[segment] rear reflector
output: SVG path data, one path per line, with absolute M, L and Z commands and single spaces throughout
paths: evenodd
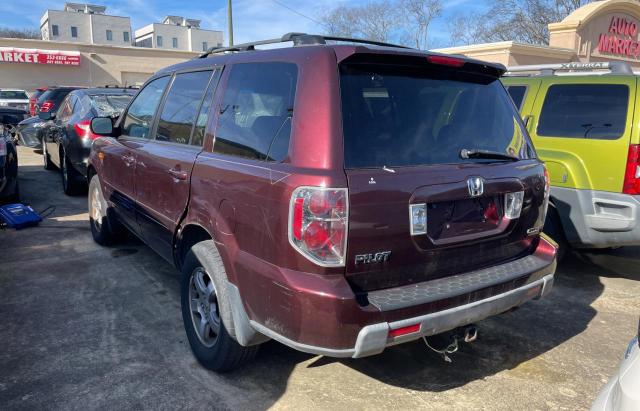
M 415 324 L 413 325 L 412 325 L 396 329 L 389 330 L 388 336 L 392 338 L 393 338 L 414 333 L 418 332 L 420 329 L 420 324 Z
M 640 145 L 634 145 L 629 146 L 627 163 L 626 168 L 623 189 L 623 193 L 627 194 L 636 195 L 640 194 Z
M 444 56 L 432 55 L 434 56 L 428 56 L 427 59 L 430 63 L 435 64 L 448 66 L 455 67 L 462 67 L 466 62 L 462 59 L 454 57 Z

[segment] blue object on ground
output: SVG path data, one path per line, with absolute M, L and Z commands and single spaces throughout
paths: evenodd
M 20 229 L 36 225 L 43 220 L 38 213 L 34 211 L 32 207 L 21 204 L 9 204 L 0 207 L 0 220 L 4 221 L 10 228 Z

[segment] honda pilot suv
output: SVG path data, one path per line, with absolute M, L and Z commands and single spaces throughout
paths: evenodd
M 381 353 L 385 347 L 448 331 L 506 311 L 550 292 L 557 259 L 555 245 L 542 234 L 549 189 L 543 164 L 538 160 L 516 110 L 500 80 L 504 66 L 370 42 L 339 44 L 341 39 L 291 33 L 280 39 L 210 51 L 199 58 L 158 71 L 142 88 L 118 120 L 93 118 L 92 132 L 106 137 L 94 140 L 88 166 L 90 223 L 94 239 L 101 244 L 112 243 L 124 226 L 182 271 L 182 313 L 188 340 L 197 359 L 210 370 L 229 371 L 251 358 L 260 344 L 270 338 L 301 351 L 335 357 L 362 357 Z M 256 51 L 255 45 L 291 41 L 291 47 Z

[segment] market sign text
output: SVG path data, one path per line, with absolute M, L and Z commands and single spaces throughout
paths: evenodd
M 10 48 L 0 47 L 0 62 L 13 63 L 48 64 L 46 65 L 79 66 L 80 64 L 80 52 L 72 52 L 45 50 L 28 49 Z
M 614 16 L 610 21 L 608 32 L 600 34 L 597 48 L 598 52 L 608 54 L 638 58 L 640 57 L 640 43 L 637 39 L 638 29 L 638 25 L 635 21 L 625 19 L 624 17 Z

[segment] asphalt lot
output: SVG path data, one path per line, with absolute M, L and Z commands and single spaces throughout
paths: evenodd
M 609 252 L 571 253 L 556 275 L 556 287 L 547 299 L 528 303 L 519 310 L 481 322 L 478 342 L 463 346 L 448 365 L 420 341 L 387 349 L 382 355 L 358 360 L 337 360 L 300 353 L 272 341 L 264 345 L 254 363 L 232 374 L 220 376 L 201 368 L 191 354 L 181 323 L 178 272 L 134 238 L 112 248 L 103 248 L 91 241 L 85 196 L 67 197 L 62 193 L 59 172 L 43 170 L 40 155 L 20 147 L 20 181 L 23 200 L 39 211 L 53 205 L 53 212 L 39 227 L 16 231 L 0 231 L 0 409 L 178 409 L 385 409 L 586 409 L 604 383 L 615 370 L 629 340 L 637 330 L 640 307 L 640 248 L 624 248 Z

